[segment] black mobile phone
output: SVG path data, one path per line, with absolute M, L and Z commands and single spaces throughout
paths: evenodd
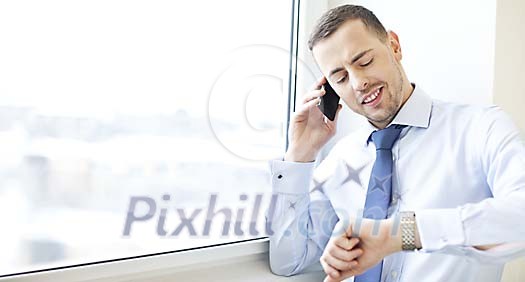
M 332 121 L 336 118 L 335 117 L 339 102 L 340 98 L 333 89 L 327 81 L 326 83 L 322 85 L 326 92 L 321 98 L 321 102 L 318 106 L 323 114 L 329 119 Z

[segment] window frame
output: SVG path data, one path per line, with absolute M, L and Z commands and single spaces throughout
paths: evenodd
M 73 282 L 101 280 L 119 280 L 128 278 L 133 280 L 142 279 L 147 282 L 148 277 L 155 277 L 163 274 L 184 271 L 198 271 L 198 269 L 243 261 L 258 260 L 266 260 L 269 244 L 269 238 L 265 237 L 235 242 L 193 248 L 189 249 L 150 254 L 132 257 L 67 266 L 8 275 L 1 277 L 0 281 L 8 281 L 27 282 L 31 281 L 50 282 L 59 282 L 63 281 Z

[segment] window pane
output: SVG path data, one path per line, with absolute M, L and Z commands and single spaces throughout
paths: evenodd
M 115 0 L 93 1 L 0 1 L 0 178 L 0 220 L 3 224 L 0 241 L 0 275 L 53 267 L 174 250 L 264 236 L 264 211 L 270 200 L 267 161 L 284 153 L 285 137 L 283 127 L 286 115 L 291 14 L 292 0 L 240 1 L 129 1 Z

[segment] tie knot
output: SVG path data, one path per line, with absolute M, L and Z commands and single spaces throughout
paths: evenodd
M 374 143 L 376 147 L 376 150 L 384 149 L 385 150 L 391 150 L 395 142 L 398 138 L 402 130 L 406 126 L 400 125 L 392 125 L 382 130 L 374 131 L 371 135 L 371 139 Z

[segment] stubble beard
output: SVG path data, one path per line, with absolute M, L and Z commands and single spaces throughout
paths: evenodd
M 367 119 L 373 122 L 378 123 L 388 123 L 392 121 L 397 114 L 401 107 L 403 100 L 404 80 L 400 68 L 398 64 L 394 62 L 393 58 L 391 58 L 392 62 L 395 66 L 398 75 L 397 78 L 399 85 L 397 94 L 392 93 L 392 89 L 388 86 L 388 99 L 389 103 L 390 104 L 386 105 L 384 116 L 375 118 L 372 116 L 367 116 Z M 387 92 L 383 90 L 383 95 L 387 94 Z M 387 97 L 383 97 L 383 100 L 381 102 L 385 101 L 384 98 L 387 98 Z

